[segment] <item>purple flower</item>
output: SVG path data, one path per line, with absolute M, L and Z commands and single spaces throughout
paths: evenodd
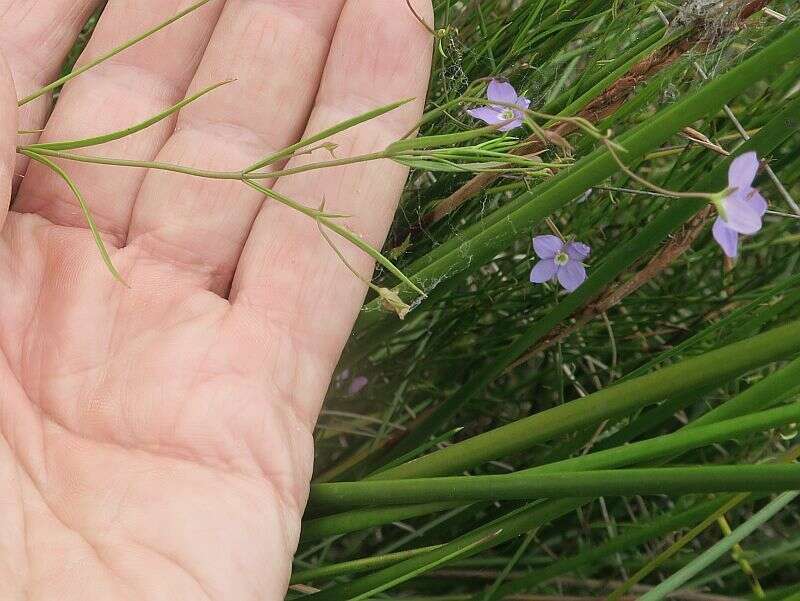
M 509 131 L 522 125 L 524 117 L 523 111 L 511 107 L 489 104 L 491 105 L 465 111 L 471 116 L 481 120 L 490 125 L 505 123 L 497 129 L 501 131 Z M 530 104 L 530 100 L 524 97 L 519 96 L 511 84 L 493 78 L 488 85 L 487 92 L 487 97 L 490 102 L 499 102 L 517 106 L 522 109 L 527 109 Z
M 735 258 L 738 253 L 738 234 L 754 234 L 761 229 L 763 216 L 767 209 L 767 202 L 759 192 L 752 185 L 760 163 L 755 152 L 748 152 L 736 158 L 730 165 L 728 177 L 728 187 L 719 200 L 715 202 L 719 215 L 712 228 L 713 237 L 728 257 Z
M 580 242 L 572 242 L 566 243 L 553 234 L 533 237 L 533 247 L 535 252 L 541 259 L 533 268 L 530 274 L 530 282 L 535 283 L 543 283 L 556 279 L 567 291 L 571 292 L 578 288 L 585 280 L 587 276 L 585 267 L 582 261 L 588 257 L 591 251 L 589 246 Z
M 349 387 L 347 392 L 349 396 L 355 396 L 365 388 L 369 381 L 367 377 L 363 376 L 356 376 L 350 383 Z

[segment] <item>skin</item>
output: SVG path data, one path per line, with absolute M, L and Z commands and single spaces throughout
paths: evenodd
M 432 47 L 431 36 L 398 0 L 215 0 L 190 17 L 68 85 L 47 122 L 51 102 L 44 98 L 18 111 L 15 101 L 55 77 L 63 58 L 96 3 L 88 0 L 0 0 L 0 186 L 13 204 L 0 210 L 0 599 L 279 600 L 285 593 L 313 464 L 312 430 L 333 371 L 364 297 L 366 287 L 346 270 L 308 218 L 263 199 L 241 184 L 124 168 L 63 163 L 87 198 L 128 289 L 116 282 L 102 263 L 73 197 L 56 176 L 15 156 L 18 129 L 44 128 L 43 140 L 81 138 L 125 127 L 161 110 L 195 90 L 233 76 L 236 81 L 152 129 L 87 152 L 96 155 L 177 162 L 206 169 L 237 169 L 324 126 L 409 95 L 419 99 L 395 112 L 336 136 L 337 156 L 378 150 L 413 126 L 422 111 Z M 347 225 L 377 247 L 383 242 L 407 174 L 399 165 L 383 162 L 299 174 L 273 184 L 282 194 L 348 216 Z M 111 0 L 82 60 L 94 57 L 190 4 L 179 0 Z M 339 246 L 360 273 L 370 274 L 371 260 L 341 240 Z M 432 23 L 429 0 L 414 0 L 417 11 Z M 327 158 L 321 151 L 291 161 L 295 164 Z

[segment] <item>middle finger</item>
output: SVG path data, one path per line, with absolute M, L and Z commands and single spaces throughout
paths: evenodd
M 210 170 L 241 170 L 267 154 L 296 141 L 305 127 L 344 0 L 228 0 L 190 90 L 198 90 L 223 79 L 237 79 L 198 105 L 190 105 L 180 112 L 176 130 L 161 152 L 157 160 Z M 127 252 L 175 265 L 193 276 L 197 284 L 225 295 L 243 246 L 263 198 L 237 180 L 203 180 L 154 170 L 148 174 L 134 208 L 129 234 Z

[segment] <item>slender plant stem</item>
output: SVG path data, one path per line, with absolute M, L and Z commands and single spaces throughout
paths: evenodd
M 18 106 L 22 106 L 60 87 L 69 81 L 77 77 L 156 33 L 195 11 L 212 0 L 200 0 L 149 30 L 135 37 L 77 69 L 18 101 Z
M 250 180 L 245 180 L 246 184 L 268 197 L 278 201 L 314 219 L 319 223 L 353 244 L 377 261 L 404 283 L 412 285 L 419 294 L 424 295 L 424 292 L 415 286 L 408 279 L 396 266 L 379 252 L 351 231 L 337 223 L 320 211 L 306 206 L 283 195 L 271 189 L 266 188 Z
M 441 545 L 435 545 L 410 550 L 369 557 L 362 559 L 327 565 L 293 572 L 290 582 L 291 584 L 304 583 L 325 578 L 330 578 L 371 570 L 395 563 L 438 548 Z
M 111 166 L 151 169 L 178 173 L 191 176 L 209 179 L 243 180 L 241 172 L 231 172 L 215 171 L 192 168 L 176 164 L 152 161 L 144 161 L 112 158 L 83 155 L 41 147 L 36 148 L 18 147 L 17 152 L 23 154 L 29 151 L 35 151 L 38 155 L 78 162 Z
M 345 130 L 394 110 L 414 100 L 413 98 L 409 98 L 380 107 L 339 123 L 318 133 L 303 139 L 294 144 L 283 149 L 255 163 L 244 170 L 244 173 L 250 173 L 277 162 L 288 158 L 295 154 L 298 150 L 326 139 Z
M 762 465 L 740 465 L 602 470 L 582 472 L 523 472 L 511 474 L 482 476 L 463 476 L 416 479 L 326 483 L 312 486 L 309 504 L 311 508 L 340 510 L 354 507 L 389 505 L 415 502 L 527 500 L 538 498 L 556 498 L 642 495 L 647 494 L 704 494 L 724 492 L 782 492 L 788 490 L 800 490 L 800 464 L 766 464 Z
M 353 532 L 371 527 L 400 521 L 419 516 L 437 513 L 465 505 L 461 502 L 441 502 L 437 503 L 416 503 L 408 505 L 399 505 L 348 511 L 329 516 L 304 520 L 300 541 L 305 542 L 319 540 L 328 537 Z

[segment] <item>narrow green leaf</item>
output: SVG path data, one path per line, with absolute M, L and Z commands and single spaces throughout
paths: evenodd
M 75 196 L 83 213 L 92 236 L 100 252 L 103 261 L 115 279 L 124 285 L 128 286 L 113 264 L 113 263 L 89 208 L 77 186 L 65 171 L 55 163 L 47 158 L 31 151 L 24 151 L 23 154 L 49 168 L 63 179 Z
M 704 552 L 682 569 L 640 597 L 638 601 L 657 601 L 664 598 L 721 557 L 730 552 L 733 547 L 755 531 L 776 515 L 785 507 L 800 495 L 798 492 L 787 492 L 777 497 L 762 509 L 727 536 Z
M 38 151 L 42 149 L 56 151 L 83 148 L 102 144 L 129 136 L 145 129 L 167 118 L 198 99 L 222 86 L 232 82 L 234 80 L 228 80 L 214 84 L 183 100 L 164 111 L 131 127 L 95 137 L 71 141 L 39 143 L 22 147 L 26 150 Z

